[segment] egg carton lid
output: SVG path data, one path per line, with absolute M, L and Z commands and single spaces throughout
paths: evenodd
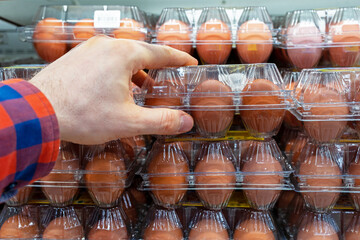
M 347 47 L 349 51 L 358 51 L 358 47 L 360 46 L 360 10 L 357 8 L 336 8 L 338 9 L 316 10 L 312 9 L 308 10 L 298 10 L 287 12 L 278 35 L 278 47 L 288 49 L 336 47 Z
M 103 34 L 111 36 L 114 36 L 113 30 L 118 28 L 127 29 L 138 32 L 144 36 L 142 38 L 147 39 L 150 33 L 151 23 L 150 19 L 147 19 L 147 15 L 136 6 L 106 5 L 44 5 L 39 7 L 38 11 L 33 18 L 33 25 L 18 28 L 19 36 L 22 41 L 35 42 L 63 42 L 70 43 L 79 41 L 73 32 L 76 27 L 79 31 L 84 30 L 85 32 L 89 29 L 94 30 L 94 35 Z M 59 37 L 48 38 L 43 40 L 33 38 L 34 33 L 41 33 L 41 29 L 42 29 L 46 30 Z M 41 26 L 41 28 L 36 28 L 36 24 L 44 20 L 48 23 L 51 23 L 49 25 Z M 79 23 L 80 26 L 74 26 Z
M 141 106 L 142 105 L 148 106 L 145 99 L 166 99 L 167 103 L 161 106 L 151 106 L 154 107 L 161 107 L 165 106 L 171 108 L 187 110 L 202 110 L 212 110 L 208 107 L 213 107 L 216 111 L 241 109 L 245 110 L 266 109 L 289 109 L 290 90 L 285 90 L 283 80 L 275 64 L 267 63 L 262 64 L 217 65 L 188 66 L 177 68 L 167 68 L 156 70 L 150 70 L 146 79 L 142 87 L 142 93 L 136 94 Z M 232 98 L 233 104 L 223 106 L 216 104 L 203 106 L 199 105 L 195 106 L 191 105 L 191 98 L 196 98 L 201 99 L 214 98 Z M 246 105 L 242 103 L 243 97 L 263 97 L 276 98 L 268 103 L 250 104 Z M 196 87 L 207 80 L 214 80 L 212 84 L 215 91 L 206 90 L 202 91 Z M 250 88 L 253 81 L 256 87 Z M 257 88 L 263 88 L 263 90 L 257 90 Z M 210 89 L 210 86 L 205 87 Z
M 302 70 L 295 87 L 290 96 L 293 102 L 293 106 L 291 111 L 300 121 L 345 121 L 349 120 L 356 121 L 360 120 L 360 108 L 359 104 L 360 100 L 360 68 L 319 68 L 317 69 L 306 69 Z

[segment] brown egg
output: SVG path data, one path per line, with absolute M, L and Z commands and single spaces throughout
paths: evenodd
M 360 188 L 360 179 L 358 176 L 360 175 L 360 164 L 357 160 L 357 162 L 353 162 L 350 164 L 349 171 L 349 175 L 355 175 L 354 178 L 354 187 L 358 188 L 359 186 Z M 360 193 L 356 193 L 352 192 L 350 194 L 357 209 L 360 209 Z M 355 177 L 356 175 L 357 177 Z
M 118 240 L 122 239 L 124 240 L 129 239 L 126 227 L 123 228 L 114 230 L 115 229 L 110 230 L 104 229 L 93 229 L 89 232 L 87 240 Z
M 92 217 L 96 220 L 95 224 L 91 226 L 91 228 L 88 234 L 87 239 L 101 239 L 105 240 L 110 239 L 116 240 L 117 239 L 129 239 L 129 235 L 127 229 L 124 219 L 125 217 L 123 210 L 119 207 L 112 208 L 97 208 L 94 212 Z
M 316 26 L 311 26 L 305 22 L 301 22 L 291 27 L 287 27 L 287 41 L 291 42 L 290 44 L 296 46 L 286 50 L 291 63 L 296 67 L 302 69 L 307 68 L 311 68 L 315 67 L 318 63 L 322 55 L 322 47 L 318 45 L 322 44 L 322 37 L 320 31 Z M 313 46 L 313 47 L 302 47 L 308 45 Z M 315 47 L 316 45 L 319 47 Z
M 217 80 L 206 80 L 201 83 L 195 88 L 191 97 L 190 103 L 194 110 L 191 113 L 194 119 L 196 125 L 201 134 L 207 135 L 211 135 L 219 133 L 225 136 L 225 133 L 230 126 L 234 116 L 233 104 L 233 100 L 231 96 L 227 96 L 225 95 L 232 92 L 230 87 Z M 213 96 L 214 93 L 220 93 L 224 93 L 219 96 Z M 216 110 L 221 106 L 221 110 Z
M 293 166 L 297 166 L 297 163 L 300 155 L 305 146 L 308 142 L 309 141 L 308 138 L 302 135 L 299 135 L 296 139 L 296 140 L 292 149 L 292 155 L 291 162 Z
M 236 229 L 234 233 L 234 240 L 243 240 L 247 239 L 258 240 L 274 240 L 276 239 L 273 232 L 262 219 L 251 219 L 241 222 L 240 224 Z
M 136 151 L 136 144 L 133 138 L 124 138 L 120 139 L 121 144 L 124 149 L 125 152 L 127 156 L 132 161 L 136 160 L 135 159 Z
M 222 208 L 225 203 L 226 205 L 233 192 L 236 183 L 235 170 L 236 172 L 234 165 L 230 159 L 220 153 L 212 152 L 208 152 L 208 154 L 202 157 L 197 163 L 194 171 L 195 177 L 195 183 L 197 188 L 207 188 L 203 190 L 195 189 L 200 198 L 204 203 L 212 208 Z M 218 189 L 220 188 L 226 188 L 224 189 Z
M 125 191 L 121 198 L 121 207 L 124 211 L 127 217 L 130 221 L 132 223 L 136 223 L 138 216 L 135 200 L 129 191 Z
M 279 128 L 283 120 L 284 116 L 285 110 L 281 109 L 277 109 L 265 110 L 245 110 L 239 111 L 245 125 L 250 132 L 256 135 L 273 135 L 275 130 Z M 242 104 L 246 106 L 251 105 L 258 105 L 281 104 L 282 101 L 281 98 L 277 96 L 280 93 L 278 92 L 273 95 L 265 96 L 243 96 L 242 100 Z M 272 91 L 280 91 L 279 87 L 270 81 L 266 79 L 256 79 L 245 86 L 243 92 Z
M 294 191 L 282 191 L 282 193 L 280 195 L 279 199 L 276 204 L 277 208 L 280 209 L 285 209 L 287 210 L 289 205 L 290 205 L 296 194 L 296 192 Z
M 166 205 L 171 205 L 176 204 L 181 201 L 185 194 L 188 182 L 187 181 L 187 175 L 186 175 L 189 171 L 188 161 L 185 156 L 183 152 L 177 143 L 171 143 L 173 144 L 168 144 L 157 153 L 153 157 L 150 162 L 148 166 L 147 171 L 150 175 L 149 179 L 152 187 L 152 192 L 158 201 Z
M 128 175 L 125 173 L 126 167 L 123 159 L 116 154 L 109 152 L 104 152 L 101 154 L 96 156 L 86 164 L 86 171 L 90 171 L 85 175 L 86 186 L 90 194 L 97 203 L 101 205 L 107 205 L 107 206 L 115 204 L 123 192 L 125 187 L 125 181 Z M 97 171 L 101 171 L 98 174 Z
M 164 81 L 162 82 L 158 82 L 153 85 L 148 91 L 145 100 L 145 105 L 150 106 L 181 106 L 182 104 L 182 100 L 181 93 L 183 93 L 183 86 L 177 84 L 172 81 Z
M 236 47 L 240 58 L 244 63 L 261 63 L 267 61 L 271 53 L 273 48 L 272 37 L 270 30 L 267 25 L 260 21 L 256 20 L 252 20 L 245 22 L 239 27 L 237 35 L 237 39 L 239 42 Z
M 11 238 L 12 239 L 30 239 L 39 237 L 40 235 L 39 227 L 35 221 L 25 216 L 17 214 L 7 219 L 2 225 L 0 229 L 0 238 L 3 239 Z
M 247 173 L 258 173 L 258 174 L 253 174 L 245 175 L 244 180 L 243 179 L 244 184 L 249 184 L 250 187 L 267 188 L 266 184 L 275 185 L 281 185 L 283 177 L 281 173 L 283 169 L 279 161 L 270 154 L 257 154 L 252 156 L 250 160 L 244 163 L 242 168 L 242 172 Z M 262 189 L 256 190 L 252 190 L 244 189 L 244 192 L 247 198 L 251 205 L 255 206 L 261 209 L 266 208 L 277 200 L 280 194 L 281 190 L 266 190 Z M 281 172 L 267 175 L 258 175 L 264 173 L 270 173 L 273 172 Z M 268 187 L 273 189 L 273 186 Z
M 70 221 L 74 220 L 69 218 L 71 217 L 58 217 L 51 221 L 43 233 L 42 238 L 45 239 L 82 239 L 84 238 L 84 234 L 82 226 L 81 226 L 77 220 L 75 224 L 74 223 Z
M 183 235 L 182 231 L 178 226 L 176 223 L 172 222 L 172 218 L 156 218 L 155 220 L 151 222 L 147 228 L 146 228 L 143 236 L 144 240 L 181 240 L 183 239 Z
M 321 120 L 321 115 L 329 115 L 333 118 L 337 116 L 345 115 L 349 115 L 349 108 L 346 106 L 342 106 L 343 104 L 336 105 L 336 103 L 346 103 L 346 97 L 342 95 L 335 89 L 318 86 L 314 86 L 315 90 L 308 90 L 304 92 L 303 99 L 304 103 L 325 103 L 327 104 L 332 103 L 336 106 L 316 107 L 316 106 L 311 108 L 310 113 Z M 327 142 L 335 140 L 341 136 L 346 128 L 347 124 L 347 121 L 338 121 L 304 121 L 304 127 L 310 137 L 320 142 Z M 328 117 L 324 117 L 325 120 Z
M 80 169 L 80 158 L 71 151 L 61 149 L 52 172 L 46 176 L 41 179 L 42 190 L 49 201 L 53 204 L 58 205 L 67 204 L 72 201 L 74 197 L 78 190 L 78 182 L 75 171 Z M 69 173 L 63 173 L 67 171 Z
M 300 194 L 298 195 L 296 195 L 293 200 L 289 206 L 288 212 L 288 216 L 286 220 L 287 221 L 289 226 L 298 228 L 299 222 L 299 218 L 300 220 L 303 215 L 305 210 L 305 206 L 303 198 Z
M 54 61 L 66 53 L 67 49 L 66 43 L 67 37 L 65 33 L 64 22 L 58 19 L 54 18 L 45 18 L 37 23 L 33 34 L 34 46 L 39 56 L 43 59 L 48 62 L 52 62 Z
M 145 140 L 143 136 L 134 136 L 136 137 L 124 138 L 120 139 L 121 144 L 124 149 L 125 152 L 130 159 L 130 160 L 134 161 L 137 156 L 138 158 L 137 154 L 146 154 L 138 151 L 143 150 L 147 147 L 146 146 Z
M 345 239 L 348 240 L 356 240 L 360 239 L 360 233 L 359 231 L 353 232 L 348 231 L 348 232 L 345 233 Z
M 7 205 L 13 205 L 11 206 L 26 204 L 28 202 L 32 189 L 32 187 L 28 187 L 26 186 L 19 189 L 18 190 L 17 194 L 13 197 L 7 201 Z
M 166 22 L 159 28 L 157 35 L 157 40 L 161 42 L 165 42 L 165 44 L 171 47 L 187 53 L 190 53 L 192 49 L 192 44 L 190 40 L 191 34 L 189 25 L 181 21 L 172 19 Z
M 142 32 L 141 28 L 143 28 L 143 27 L 142 23 L 138 22 L 135 20 L 127 18 L 122 18 L 124 19 L 121 19 L 119 28 L 113 31 L 114 38 L 121 39 L 128 39 L 133 40 L 144 41 L 146 40 L 146 36 L 144 32 Z
M 346 231 L 345 234 L 345 240 L 356 240 L 360 239 L 360 229 L 359 218 L 359 214 L 357 213 L 354 214 L 349 214 L 350 221 L 348 221 L 347 225 L 345 222 L 345 226 L 348 226 Z
M 71 47 L 73 48 L 75 47 L 82 42 L 87 40 L 92 37 L 96 35 L 96 32 L 94 27 L 94 23 L 93 19 L 82 19 L 74 25 L 73 30 L 73 36 L 75 41 L 71 43 Z
M 227 229 L 219 222 L 215 222 L 218 220 L 216 219 L 204 219 L 195 224 L 195 225 L 190 231 L 188 239 L 191 240 L 208 240 L 212 239 L 221 240 L 227 240 L 229 239 L 229 235 Z
M 360 55 L 359 46 L 355 46 L 360 42 L 360 29 L 359 24 L 352 21 L 347 22 L 345 21 L 338 22 L 340 23 L 330 25 L 330 35 L 334 44 L 342 45 L 341 47 L 330 47 L 329 51 L 332 62 L 341 67 L 349 67 L 353 66 L 358 62 Z
M 232 47 L 231 38 L 231 30 L 227 24 L 219 20 L 215 19 L 211 19 L 211 20 L 202 24 L 198 30 L 196 38 L 197 42 L 196 46 L 198 54 L 203 61 L 207 64 L 221 64 L 225 63 L 229 56 L 231 52 Z
M 314 177 L 307 177 L 306 184 L 310 187 L 313 192 L 302 192 L 305 201 L 313 207 L 317 209 L 326 209 L 336 203 L 339 196 L 339 192 L 332 192 L 324 191 L 324 189 L 329 189 L 343 186 L 342 185 L 342 179 L 338 176 L 342 174 L 338 164 L 324 156 L 317 156 L 315 155 L 311 156 L 300 164 L 299 175 L 314 175 Z M 319 190 L 318 192 L 315 190 Z
M 321 220 L 317 220 L 319 221 L 308 223 L 305 227 L 300 229 L 297 235 L 297 240 L 339 240 L 339 238 L 335 229 L 330 224 L 325 221 Z

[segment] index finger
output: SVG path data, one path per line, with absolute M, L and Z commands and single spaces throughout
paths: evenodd
M 157 69 L 167 67 L 177 67 L 191 65 L 197 65 L 198 61 L 190 55 L 184 52 L 167 46 L 159 45 L 153 45 L 143 42 L 139 42 L 139 47 L 137 51 L 135 51 L 135 59 L 137 59 L 136 63 L 134 66 L 134 72 L 144 69 Z

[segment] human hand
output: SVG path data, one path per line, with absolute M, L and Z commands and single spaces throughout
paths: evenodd
M 115 39 L 104 36 L 95 36 L 72 50 L 39 72 L 30 82 L 40 89 L 50 101 L 55 111 L 59 123 L 61 139 L 67 141 L 83 144 L 98 144 L 120 138 L 151 134 L 171 135 L 189 131 L 193 125 L 193 118 L 183 111 L 160 108 L 153 109 L 140 107 L 135 104 L 131 94 L 131 80 L 134 75 L 137 82 L 143 81 L 146 75 L 141 69 L 153 69 L 172 66 L 197 65 L 197 60 L 185 53 L 169 47 L 153 45 L 142 42 L 127 40 Z

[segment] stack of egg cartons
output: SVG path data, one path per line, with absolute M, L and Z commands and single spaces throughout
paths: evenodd
M 186 111 L 194 118 L 195 125 L 193 131 L 182 136 L 158 137 L 150 152 L 143 168 L 140 173 L 143 179 L 141 190 L 150 191 L 155 204 L 141 234 L 145 240 L 155 236 L 172 236 L 176 239 L 188 238 L 195 239 L 200 236 L 206 239 L 227 239 L 231 237 L 239 239 L 261 236 L 271 239 L 279 239 L 279 232 L 269 212 L 275 204 L 282 190 L 292 190 L 292 185 L 289 180 L 292 169 L 272 138 L 281 126 L 286 110 L 289 106 L 289 97 L 279 72 L 274 64 L 247 64 L 242 65 L 219 65 L 193 66 L 152 70 L 142 88 L 144 106 L 153 108 L 164 107 Z M 225 138 L 235 115 L 239 115 L 254 140 L 242 141 Z M 226 206 L 235 191 L 242 191 L 251 209 L 241 209 L 230 211 Z M 191 210 L 184 209 L 187 200 L 197 198 L 203 207 Z M 223 212 L 226 212 L 234 217 L 230 225 Z M 178 211 L 186 212 L 184 221 L 178 216 Z

